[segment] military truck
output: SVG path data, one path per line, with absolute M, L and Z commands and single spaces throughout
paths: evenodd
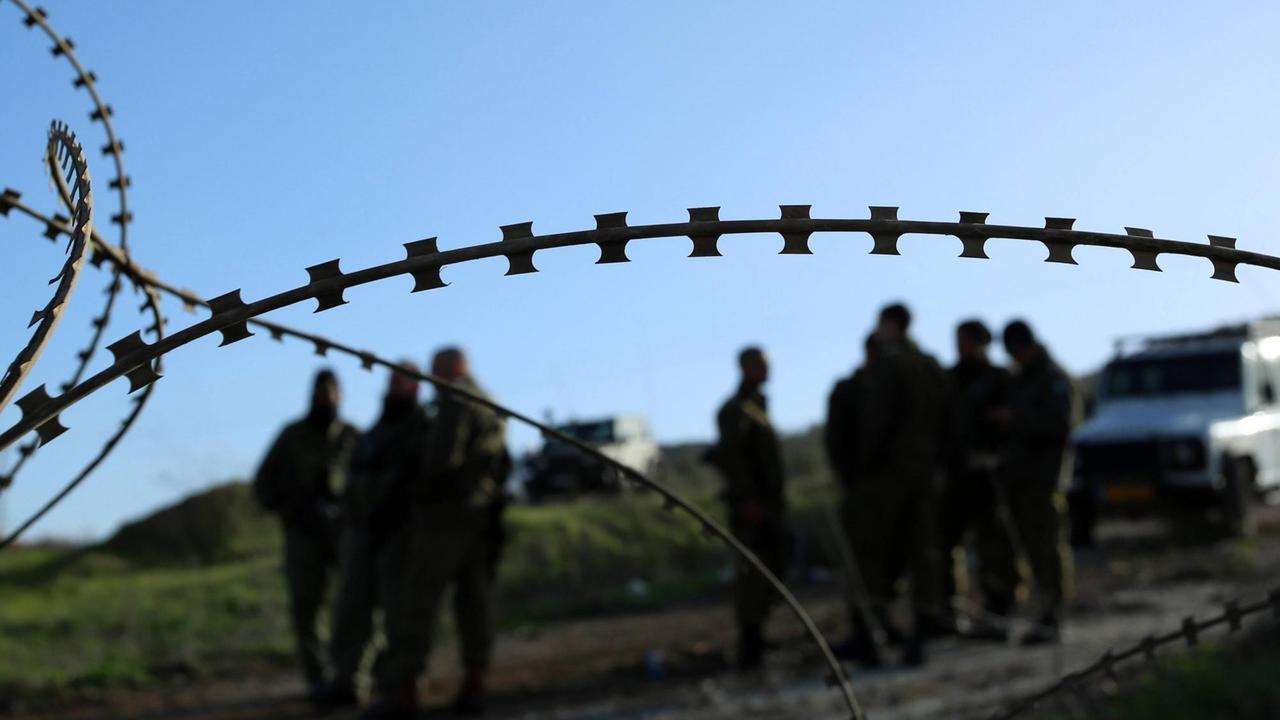
M 1144 338 L 1133 351 L 1119 342 L 1116 355 L 1098 375 L 1092 416 L 1073 434 L 1074 472 L 1068 495 L 1073 545 L 1092 545 L 1097 520 L 1104 515 L 1192 514 L 1216 522 L 1221 530 L 1238 537 L 1255 533 L 1258 504 L 1275 499 L 1280 488 L 1280 405 L 1276 396 L 1280 381 L 1280 322 L 1272 318 L 1193 334 Z
M 603 464 L 585 455 L 569 444 L 548 436 L 541 449 L 525 458 L 523 470 L 525 496 L 534 502 L 557 496 L 571 496 L 594 492 L 615 493 L 623 487 L 620 476 Z M 651 434 L 646 418 L 635 416 L 616 416 L 557 425 L 555 429 L 591 446 L 618 463 L 651 476 L 658 468 L 661 451 Z

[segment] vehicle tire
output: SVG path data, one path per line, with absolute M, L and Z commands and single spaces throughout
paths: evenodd
M 1069 493 L 1067 498 L 1070 536 L 1070 545 L 1075 548 L 1088 548 L 1094 546 L 1097 518 L 1097 512 L 1096 501 L 1091 491 L 1086 488 L 1079 491 Z
M 1254 464 L 1247 458 L 1228 458 L 1223 461 L 1224 484 L 1222 493 L 1221 506 L 1223 517 L 1223 529 L 1228 536 L 1234 538 L 1248 538 L 1257 535 L 1257 506 L 1258 502 Z

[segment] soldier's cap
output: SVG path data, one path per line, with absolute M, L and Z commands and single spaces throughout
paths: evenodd
M 899 302 L 895 302 L 882 308 L 879 315 L 880 319 L 886 319 L 898 326 L 904 333 L 910 329 L 912 318 L 912 314 L 905 304 Z
M 957 326 L 957 331 L 968 336 L 975 341 L 982 345 L 988 345 L 992 342 L 993 336 L 989 329 L 984 322 L 978 319 L 970 319 L 962 322 Z
M 1034 334 L 1028 323 L 1020 319 L 1009 322 L 1006 326 L 1003 333 L 1003 340 L 1005 345 L 1013 347 L 1024 347 L 1035 343 L 1036 339 Z

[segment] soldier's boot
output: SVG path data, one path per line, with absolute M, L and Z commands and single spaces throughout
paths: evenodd
M 933 613 L 917 611 L 913 619 L 911 630 L 903 640 L 901 660 L 902 664 L 907 667 L 916 668 L 923 666 L 925 662 L 925 645 L 928 639 L 938 637 L 946 633 L 942 624 Z
M 989 599 L 983 612 L 971 620 L 965 637 L 976 640 L 1004 643 L 1009 642 L 1011 625 L 1010 621 L 1012 602 L 1001 599 Z
M 860 616 L 854 615 L 849 639 L 832 647 L 834 655 L 839 659 L 854 662 L 865 668 L 877 668 L 883 665 L 881 655 L 870 630 Z
M 739 641 L 737 663 L 740 670 L 754 670 L 762 667 L 765 648 L 762 625 L 758 623 L 745 623 L 740 623 L 738 637 Z
M 409 681 L 400 684 L 383 692 L 365 711 L 360 717 L 360 720 L 413 720 L 418 714 L 418 702 L 416 682 Z
M 1041 613 L 1034 626 L 1020 638 L 1021 646 L 1030 646 L 1050 644 L 1056 644 L 1061 642 L 1061 625 L 1059 613 L 1055 610 L 1051 609 Z
M 453 715 L 468 717 L 476 717 L 483 716 L 486 712 L 486 673 L 482 670 L 473 670 L 469 669 L 466 673 L 462 684 L 457 695 L 450 705 L 450 711 Z
M 901 660 L 903 666 L 913 668 L 922 667 L 925 663 L 926 656 L 925 649 L 925 639 L 919 632 L 913 632 L 903 640 Z
M 329 708 L 347 707 L 357 705 L 359 700 L 353 680 L 349 678 L 345 680 L 336 678 L 312 694 L 311 699 L 313 703 L 322 707 Z
M 912 642 L 914 637 L 918 637 L 924 640 L 939 638 L 958 634 L 958 629 L 954 615 L 938 615 L 931 612 L 919 613 L 913 622 L 914 628 L 910 636 L 903 639 L 904 647 Z

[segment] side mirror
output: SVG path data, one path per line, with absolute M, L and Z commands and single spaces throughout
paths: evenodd
M 1268 380 L 1263 383 L 1261 390 L 1261 397 L 1263 404 L 1268 406 L 1276 404 L 1276 395 L 1274 387 L 1270 380 Z

